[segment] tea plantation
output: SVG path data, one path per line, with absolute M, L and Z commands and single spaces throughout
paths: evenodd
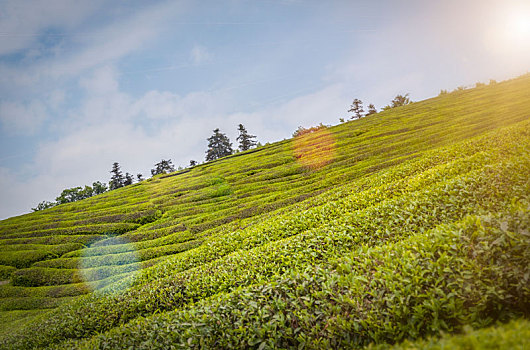
M 66 349 L 275 348 L 320 349 L 335 348 L 404 349 L 485 348 L 526 349 L 530 345 L 530 98 L 530 74 L 508 81 L 450 93 L 303 135 L 148 180 L 87 199 L 0 221 L 0 349 Z

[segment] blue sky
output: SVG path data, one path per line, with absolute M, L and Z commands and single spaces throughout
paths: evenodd
M 398 93 L 409 93 L 414 101 L 436 96 L 440 90 L 492 79 L 502 80 L 526 73 L 530 65 L 530 8 L 525 0 L 490 0 L 298 1 L 294 0 L 170 1 L 79 1 L 57 0 L 40 1 L 0 0 L 0 218 L 26 213 L 41 200 L 52 200 L 65 188 L 90 184 L 97 180 L 108 182 L 112 162 L 119 161 L 123 171 L 147 174 L 158 160 L 171 158 L 176 165 L 186 166 L 191 159 L 203 161 L 208 138 L 217 126 L 235 142 L 237 124 L 242 123 L 263 143 L 288 138 L 299 125 L 336 124 L 346 113 L 353 97 L 381 108 Z

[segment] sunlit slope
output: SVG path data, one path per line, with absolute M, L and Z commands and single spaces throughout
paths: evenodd
M 510 81 L 449 94 L 316 132 L 295 140 L 287 140 L 116 190 L 89 199 L 1 221 L 0 233 L 0 319 L 4 348 L 24 348 L 60 344 L 65 347 L 128 347 L 181 345 L 218 347 L 279 346 L 338 347 L 397 341 L 457 330 L 465 325 L 484 326 L 528 314 L 529 292 L 528 202 L 530 191 L 530 76 Z

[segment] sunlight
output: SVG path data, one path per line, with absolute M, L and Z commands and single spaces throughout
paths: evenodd
M 511 7 L 499 8 L 496 16 L 490 23 L 487 30 L 484 34 L 484 43 L 488 49 L 492 52 L 503 56 L 510 61 L 510 63 L 527 61 L 530 54 L 530 6 L 519 5 Z
M 517 14 L 512 17 L 508 25 L 508 34 L 512 36 L 512 38 L 516 40 L 521 42 L 521 44 L 530 44 L 530 15 L 524 14 Z

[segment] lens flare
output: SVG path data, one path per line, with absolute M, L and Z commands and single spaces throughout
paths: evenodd
M 336 157 L 336 142 L 334 136 L 324 127 L 316 129 L 310 129 L 306 132 L 302 133 L 295 137 L 293 142 L 294 146 L 294 154 L 298 162 L 303 166 L 310 169 L 315 170 L 319 169 L 332 162 Z
M 114 294 L 121 293 L 127 289 L 133 283 L 136 276 L 142 268 L 141 264 L 141 260 L 134 244 L 124 237 L 117 236 L 99 241 L 86 248 L 82 251 L 79 263 L 79 270 L 80 280 L 84 281 L 90 291 L 100 294 Z

